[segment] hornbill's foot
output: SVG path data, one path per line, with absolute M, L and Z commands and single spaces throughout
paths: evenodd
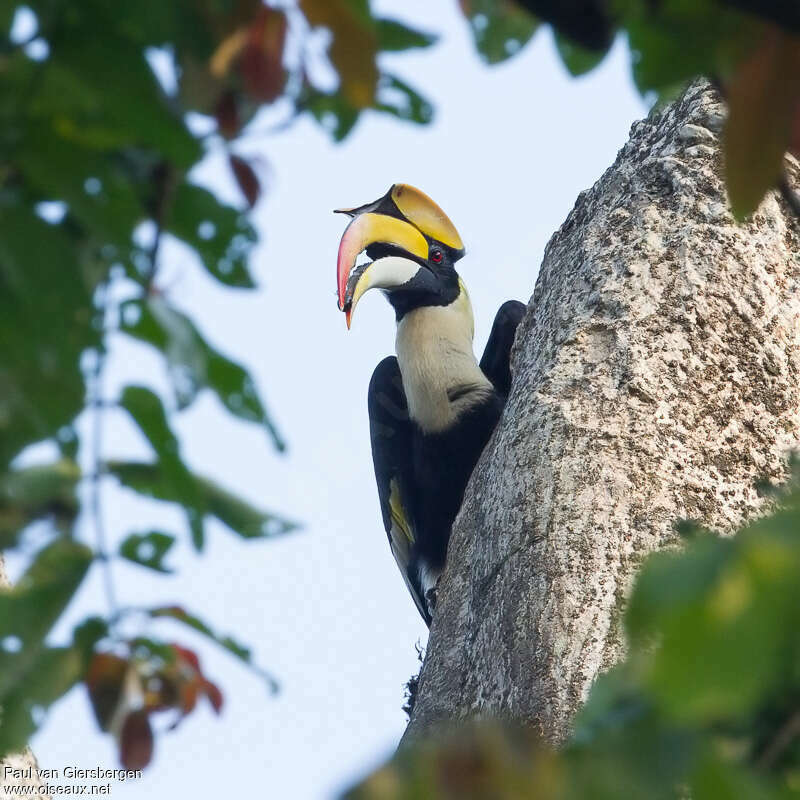
M 435 612 L 438 596 L 438 578 L 436 584 L 425 592 L 425 600 L 430 615 L 433 616 Z

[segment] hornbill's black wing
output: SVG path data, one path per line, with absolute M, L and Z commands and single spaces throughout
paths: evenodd
M 516 331 L 527 307 L 521 301 L 511 300 L 503 303 L 498 311 L 486 346 L 480 364 L 482 370 L 492 383 L 499 394 L 505 399 L 508 395 L 511 384 L 510 361 L 510 353 Z
M 404 507 L 404 492 L 407 498 L 413 484 L 412 449 L 412 428 L 397 358 L 392 356 L 381 361 L 373 373 L 369 386 L 368 403 L 373 460 L 383 520 L 392 552 L 418 609 L 429 626 L 431 619 L 412 560 L 415 538 L 409 515 Z

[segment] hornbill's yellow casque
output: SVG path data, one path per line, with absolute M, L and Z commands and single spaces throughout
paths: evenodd
M 382 288 L 395 311 L 397 323 L 396 356 L 387 357 L 376 367 L 369 386 L 368 401 L 373 458 L 383 519 L 393 554 L 425 623 L 430 625 L 437 581 L 444 565 L 452 524 L 462 502 L 467 481 L 498 420 L 510 388 L 509 353 L 525 306 L 512 300 L 501 305 L 480 364 L 473 355 L 473 315 L 466 289 L 453 266 L 464 254 L 464 246 L 458 232 L 443 211 L 424 193 L 410 185 L 396 184 L 379 200 L 356 208 L 339 210 L 353 218 L 342 237 L 338 257 L 338 298 L 349 327 L 356 304 L 369 288 Z M 369 262 L 356 266 L 356 259 L 365 249 Z

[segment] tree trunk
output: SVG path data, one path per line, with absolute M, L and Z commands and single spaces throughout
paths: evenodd
M 49 800 L 50 796 L 42 791 L 42 783 L 38 776 L 38 765 L 34 756 L 30 749 L 26 748 L 24 752 L 10 755 L 4 759 L 0 759 L 0 798 L 11 797 L 10 787 L 35 787 L 40 791 L 35 794 L 29 795 L 40 800 Z M 5 587 L 9 585 L 2 554 L 0 554 L 0 587 Z M 2 708 L 0 708 L 0 725 L 2 725 Z
M 581 194 L 567 220 L 551 240 L 513 351 L 514 383 L 505 413 L 473 476 L 453 534 L 408 737 L 416 737 L 441 721 L 480 715 L 506 715 L 533 726 L 552 743 L 562 742 L 595 677 L 624 654 L 621 610 L 639 564 L 648 553 L 677 544 L 674 522 L 690 517 L 725 533 L 761 507 L 758 480 L 780 481 L 785 476 L 785 456 L 800 438 L 800 228 L 778 196 L 769 196 L 751 222 L 739 227 L 730 215 L 724 193 L 719 139 L 725 109 L 707 84 L 696 84 L 671 106 L 632 127 L 630 140 L 592 190 Z M 789 180 L 797 185 L 800 169 L 792 159 Z

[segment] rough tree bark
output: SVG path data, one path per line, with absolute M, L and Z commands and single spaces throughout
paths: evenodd
M 649 552 L 676 544 L 675 521 L 688 517 L 725 532 L 759 509 L 758 479 L 782 480 L 786 454 L 800 439 L 800 228 L 778 196 L 769 196 L 749 224 L 737 226 L 728 211 L 722 182 L 719 138 L 725 110 L 710 87 L 698 83 L 664 111 L 636 124 L 616 161 L 591 190 L 581 194 L 567 220 L 551 240 L 513 352 L 514 385 L 505 413 L 473 476 L 454 530 L 408 737 L 416 737 L 441 721 L 476 715 L 506 715 L 534 726 L 551 742 L 562 742 L 595 677 L 623 655 L 620 612 L 638 565 Z M 792 160 L 788 177 L 797 186 L 800 169 Z
M 31 795 L 42 800 L 50 800 L 50 795 L 43 792 L 42 785 L 37 773 L 38 765 L 33 753 L 28 748 L 23 752 L 10 755 L 4 759 L 0 759 L 0 797 L 12 796 L 9 793 L 10 787 L 36 787 L 38 793 Z M 9 585 L 2 554 L 0 554 L 0 587 L 5 587 Z M 24 775 L 29 769 L 31 777 L 16 777 L 20 775 Z M 0 725 L 2 725 L 2 710 L 0 706 Z M 16 770 L 24 770 L 15 774 Z

